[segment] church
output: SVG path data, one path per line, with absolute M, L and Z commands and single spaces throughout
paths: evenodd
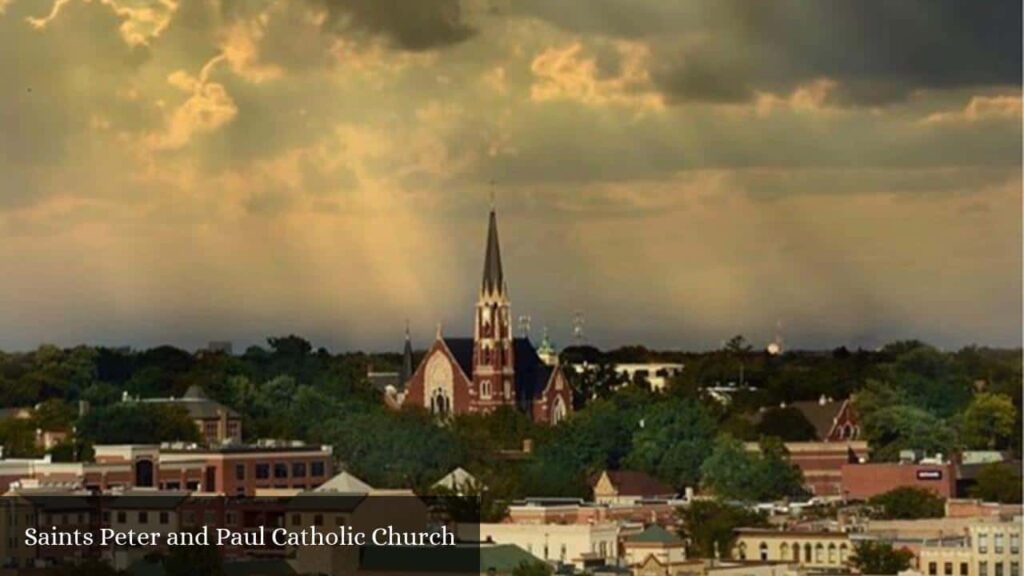
M 482 280 L 474 312 L 474 332 L 472 337 L 451 338 L 443 336 L 440 329 L 416 370 L 411 369 L 411 347 L 407 336 L 404 373 L 408 375 L 400 403 L 424 407 L 440 417 L 469 413 L 485 413 L 506 405 L 515 407 L 538 423 L 557 424 L 572 411 L 572 393 L 561 367 L 555 362 L 545 363 L 528 338 L 514 337 L 508 290 L 502 267 L 496 215 L 494 209 L 490 212 Z

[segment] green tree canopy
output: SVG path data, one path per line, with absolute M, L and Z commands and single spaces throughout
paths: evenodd
M 713 558 L 717 556 L 724 558 L 729 558 L 737 535 L 736 529 L 742 527 L 768 527 L 768 522 L 764 515 L 744 508 L 713 500 L 697 500 L 678 510 L 677 514 L 681 522 L 680 535 L 687 543 L 687 555 L 691 557 Z
M 961 437 L 963 442 L 968 448 L 993 450 L 1008 447 L 1019 431 L 1015 424 L 1017 419 L 1016 409 L 1011 399 L 1004 395 L 988 393 L 980 393 L 975 396 L 962 414 L 961 421 Z
M 945 500 L 930 490 L 908 486 L 896 488 L 888 492 L 870 498 L 868 503 L 876 509 L 875 517 L 885 519 L 909 519 L 936 518 L 944 516 L 945 510 Z
M 741 442 L 727 435 L 721 435 L 716 442 L 713 451 L 700 468 L 703 474 L 703 484 L 721 498 L 743 501 L 766 501 L 803 494 L 803 479 L 800 470 L 789 462 L 788 454 L 783 443 L 774 437 L 762 440 L 759 453 L 747 451 Z
M 864 541 L 855 545 L 851 561 L 859 569 L 862 574 L 883 575 L 894 575 L 909 568 L 914 556 L 912 552 L 906 549 L 894 549 L 890 543 L 875 541 Z
M 1018 504 L 1022 502 L 1022 479 L 1020 474 L 1016 473 L 1003 463 L 992 463 L 985 466 L 978 474 L 976 478 L 976 483 L 970 490 L 971 495 L 984 501 Z
M 678 489 L 695 486 L 699 482 L 701 465 L 711 452 L 716 426 L 714 420 L 702 405 L 692 400 L 671 399 L 654 405 L 642 413 L 638 428 L 633 435 L 632 449 L 626 460 L 628 467 L 647 472 Z
M 95 444 L 127 444 L 131 443 L 152 444 L 175 441 L 194 442 L 199 441 L 199 429 L 182 407 L 142 402 L 127 402 L 94 409 L 80 420 L 78 432 L 81 438 Z

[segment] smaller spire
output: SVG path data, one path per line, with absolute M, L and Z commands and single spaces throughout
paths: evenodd
M 411 377 L 413 373 L 413 351 L 411 343 L 411 338 L 408 319 L 406 319 L 405 334 L 405 339 L 400 377 L 401 384 L 405 385 Z

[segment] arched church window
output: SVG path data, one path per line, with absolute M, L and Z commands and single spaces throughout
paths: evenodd
M 480 387 L 480 393 L 482 398 L 490 398 L 492 394 L 492 389 L 490 380 L 482 380 Z

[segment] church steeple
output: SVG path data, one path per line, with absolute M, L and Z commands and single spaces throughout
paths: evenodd
M 491 295 L 504 294 L 506 290 L 502 267 L 495 209 L 490 210 L 489 224 L 481 290 L 483 295 Z
M 411 343 L 411 338 L 408 321 L 407 319 L 405 330 L 405 340 L 402 363 L 400 374 L 400 382 L 404 385 L 413 374 L 413 349 Z
M 514 382 L 514 355 L 510 307 L 501 260 L 496 214 L 493 206 L 490 211 L 481 289 L 475 311 L 473 382 L 474 386 L 473 394 L 481 401 L 491 406 L 515 401 Z

